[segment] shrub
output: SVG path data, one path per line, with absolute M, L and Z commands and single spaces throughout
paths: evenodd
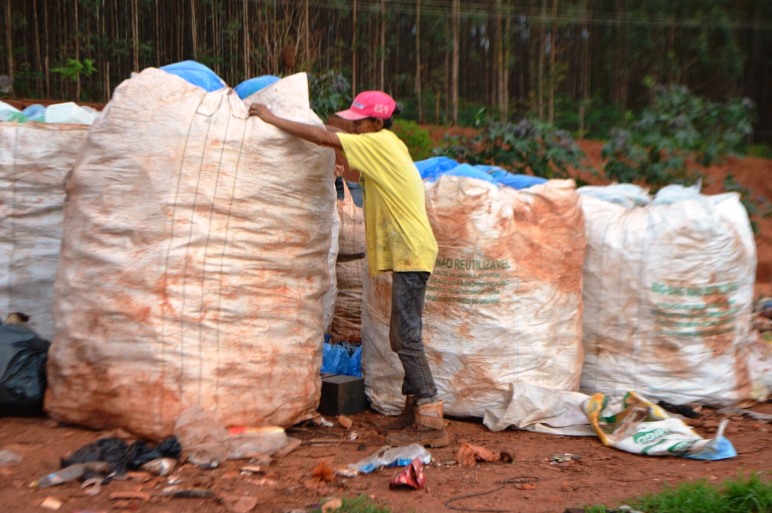
M 329 70 L 320 74 L 313 74 L 309 75 L 309 79 L 310 101 L 312 110 L 324 121 L 332 114 L 345 109 L 349 107 L 351 102 L 351 88 L 350 84 L 344 75 L 334 70 Z
M 643 111 L 640 118 L 630 123 L 629 128 L 612 129 L 611 138 L 602 150 L 602 156 L 606 161 L 604 169 L 608 178 L 623 182 L 641 181 L 649 185 L 654 190 L 671 183 L 691 183 L 701 176 L 698 170 L 689 167 L 692 162 L 704 167 L 719 163 L 724 156 L 742 152 L 752 131 L 754 105 L 749 99 L 736 99 L 722 105 L 695 96 L 684 86 L 652 86 L 654 95 L 651 107 Z
M 569 178 L 569 168 L 580 169 L 585 155 L 568 132 L 534 119 L 523 118 L 517 124 L 496 122 L 485 125 L 473 139 L 457 136 L 446 136 L 444 143 L 433 153 L 447 156 L 473 165 L 478 164 L 497 165 L 513 173 L 530 174 L 547 178 Z
M 426 159 L 432 155 L 433 144 L 428 131 L 420 127 L 416 122 L 402 119 L 394 119 L 392 130 L 406 145 L 415 161 Z

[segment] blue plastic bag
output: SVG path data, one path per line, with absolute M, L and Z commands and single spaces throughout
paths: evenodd
M 176 75 L 192 84 L 201 88 L 208 92 L 212 92 L 228 86 L 215 72 L 203 64 L 191 60 L 187 60 L 163 66 L 160 69 L 168 73 Z
M 345 343 L 331 344 L 324 341 L 323 348 L 321 373 L 326 374 L 349 375 L 347 376 L 362 377 L 361 364 L 361 346 L 355 346 Z
M 262 75 L 264 76 L 255 77 L 244 81 L 237 85 L 234 89 L 240 98 L 244 99 L 264 88 L 280 80 L 280 78 L 272 75 Z

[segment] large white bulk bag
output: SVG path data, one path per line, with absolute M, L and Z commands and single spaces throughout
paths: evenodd
M 630 208 L 582 194 L 582 206 L 585 214 L 588 246 L 584 272 L 584 333 L 585 361 L 581 387 L 583 392 L 620 396 L 629 391 L 635 391 L 652 400 L 680 404 L 695 402 L 719 405 L 733 404 L 750 396 L 750 380 L 746 357 L 752 307 L 756 260 L 755 243 L 747 214 L 736 193 L 707 196 L 671 187 L 662 190 L 650 206 Z
M 199 405 L 229 425 L 289 425 L 312 416 L 318 406 L 323 328 L 322 298 L 330 286 L 329 255 L 334 214 L 333 151 L 313 145 L 248 115 L 248 106 L 229 88 L 208 93 L 177 77 L 151 67 L 122 83 L 89 134 L 81 159 L 68 183 L 61 263 L 56 282 L 55 313 L 58 328 L 50 353 L 47 410 L 56 419 L 97 428 L 120 427 L 145 437 L 158 438 L 172 434 L 176 417 L 190 405 Z M 306 74 L 297 74 L 276 83 L 251 97 L 268 105 L 279 116 L 323 126 L 309 107 Z
M 64 184 L 65 176 L 72 169 L 90 127 L 82 125 L 57 125 L 37 123 L 0 123 L 0 314 L 5 315 L 11 312 L 23 312 L 30 316 L 30 327 L 45 339 L 51 340 L 54 335 L 54 321 L 52 312 L 53 290 L 61 243 L 63 207 L 65 197 Z
M 444 175 L 434 182 L 425 182 L 427 213 L 440 250 L 427 289 L 423 326 L 426 354 L 447 415 L 483 417 L 491 411 L 500 420 L 511 403 L 519 401 L 512 391 L 521 385 L 571 392 L 579 387 L 581 367 L 582 267 L 585 246 L 582 215 L 573 181 L 555 180 L 521 190 L 471 178 Z M 384 413 L 397 413 L 405 403 L 401 391 L 403 371 L 399 358 L 391 351 L 388 337 L 391 300 L 391 275 L 384 274 L 365 281 L 363 319 L 363 369 L 367 394 L 374 408 Z M 537 412 L 530 412 L 533 424 L 542 421 Z M 496 430 L 507 427 L 497 420 Z M 520 419 L 509 419 L 509 424 L 517 424 Z

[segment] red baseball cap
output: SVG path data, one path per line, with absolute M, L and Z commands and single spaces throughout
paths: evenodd
M 393 98 L 389 95 L 381 91 L 365 91 L 358 94 L 353 101 L 350 108 L 336 113 L 336 115 L 344 119 L 351 120 L 358 120 L 371 117 L 375 118 L 388 119 L 392 117 L 396 104 Z

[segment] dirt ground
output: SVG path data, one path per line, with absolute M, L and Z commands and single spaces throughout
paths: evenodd
M 568 508 L 593 504 L 620 505 L 627 498 L 686 481 L 704 479 L 716 483 L 758 470 L 767 479 L 772 479 L 772 439 L 769 422 L 703 408 L 700 418 L 688 421 L 702 437 L 711 439 L 721 418 L 731 418 L 726 434 L 739 454 L 733 459 L 709 462 L 676 457 L 640 456 L 604 446 L 594 437 L 566 437 L 511 430 L 493 434 L 478 420 L 449 419 L 448 427 L 451 443 L 448 447 L 430 450 L 433 462 L 424 469 L 427 483 L 424 489 L 389 489 L 389 483 L 401 469 L 387 468 L 353 478 L 334 476 L 324 471 L 361 460 L 380 449 L 386 439 L 374 426 L 383 417 L 369 410 L 350 417 L 354 424 L 346 430 L 336 418 L 328 418 L 332 426 L 301 425 L 287 430 L 290 436 L 303 441 L 295 450 L 270 462 L 228 461 L 219 468 L 204 470 L 187 463 L 179 466 L 171 476 L 161 477 L 143 472 L 132 472 L 127 479 L 104 483 L 96 495 L 88 495 L 78 481 L 41 489 L 27 488 L 31 481 L 59 468 L 59 458 L 104 436 L 117 436 L 58 424 L 44 418 L 0 418 L 0 448 L 15 451 L 23 460 L 14 466 L 0 467 L 0 500 L 6 513 L 46 511 L 43 503 L 62 503 L 58 511 L 69 513 L 132 511 L 155 513 L 199 513 L 240 512 L 296 513 L 309 511 L 328 498 L 355 497 L 363 493 L 395 512 L 431 513 L 452 511 L 534 513 L 562 513 Z M 471 467 L 457 464 L 459 446 L 465 441 L 498 453 L 504 450 L 513 456 L 513 462 L 478 463 Z M 211 497 L 173 498 L 162 495 L 170 484 L 187 489 L 207 490 Z M 751 410 L 772 415 L 772 403 L 756 403 Z M 575 455 L 566 462 L 558 462 L 564 454 Z
M 159 477 L 141 471 L 103 485 L 98 489 L 82 489 L 79 481 L 40 490 L 27 487 L 34 479 L 58 469 L 61 457 L 104 436 L 119 435 L 60 425 L 48 418 L 0 418 L 0 450 L 10 450 L 22 457 L 20 463 L 0 467 L 0 512 L 13 513 L 56 511 L 67 513 L 130 511 L 153 513 L 186 513 L 253 512 L 284 513 L 309 511 L 328 498 L 353 497 L 364 494 L 395 512 L 465 512 L 562 513 L 568 508 L 592 504 L 620 505 L 629 497 L 660 490 L 665 486 L 702 478 L 714 483 L 756 471 L 772 480 L 772 439 L 770 422 L 704 408 L 700 418 L 688 421 L 702 437 L 711 438 L 722 418 L 731 418 L 726 434 L 739 454 L 735 458 L 712 462 L 675 457 L 639 456 L 603 446 L 596 437 L 566 437 L 511 430 L 493 434 L 477 419 L 449 419 L 450 447 L 430 450 L 434 462 L 426 468 L 427 486 L 421 490 L 389 489 L 389 483 L 399 470 L 390 468 L 352 478 L 331 475 L 329 469 L 359 461 L 382 447 L 386 438 L 374 426 L 382 417 L 371 410 L 351 416 L 354 425 L 345 429 L 336 418 L 327 418 L 333 426 L 301 425 L 287 430 L 289 435 L 302 441 L 296 449 L 269 462 L 229 461 L 219 468 L 204 470 L 190 464 L 179 465 L 171 476 Z M 771 160 L 744 158 L 709 169 L 704 191 L 714 193 L 726 174 L 731 171 L 739 184 L 772 199 Z M 756 239 L 758 253 L 757 296 L 772 294 L 772 219 L 757 220 L 760 229 Z M 459 446 L 465 442 L 512 454 L 513 462 L 478 463 L 471 467 L 457 464 Z M 208 497 L 178 498 L 163 495 L 169 485 L 196 489 Z M 585 141 L 580 144 L 596 168 L 600 168 L 600 142 Z M 757 413 L 772 414 L 772 402 L 745 405 Z M 573 458 L 559 458 L 569 453 Z

